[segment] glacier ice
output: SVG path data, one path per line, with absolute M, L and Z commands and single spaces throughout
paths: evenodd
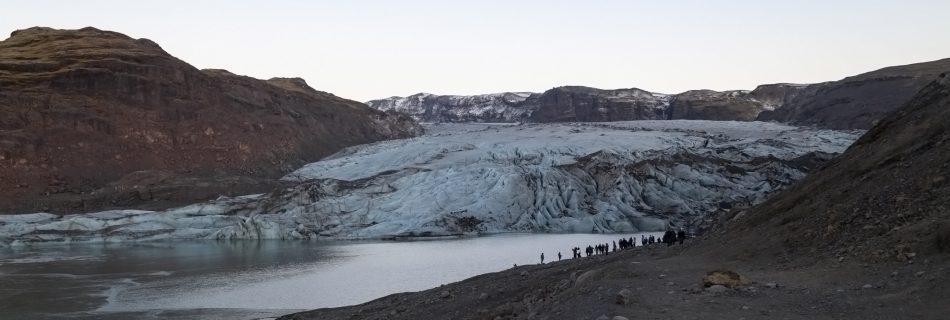
M 709 215 L 738 204 L 754 204 L 804 176 L 809 162 L 801 160 L 814 153 L 841 153 L 863 132 L 808 129 L 772 123 L 674 120 L 595 123 L 527 124 L 430 124 L 425 136 L 355 146 L 303 167 L 283 178 L 294 186 L 270 193 L 220 199 L 162 211 L 118 210 L 61 216 L 46 213 L 0 216 L 0 243 L 6 246 L 49 241 L 114 241 L 172 239 L 303 239 L 324 238 L 351 239 L 466 235 L 509 232 L 627 232 L 663 230 L 669 226 L 692 228 Z

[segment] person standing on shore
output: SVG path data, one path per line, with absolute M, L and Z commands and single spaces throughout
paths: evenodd
M 540 257 L 541 263 L 542 265 L 544 262 L 544 253 L 542 252 Z

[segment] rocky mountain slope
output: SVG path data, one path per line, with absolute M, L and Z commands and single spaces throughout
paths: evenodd
M 0 44 L 0 190 L 0 212 L 73 212 L 114 207 L 164 207 L 216 197 L 220 194 L 240 194 L 267 191 L 277 184 L 274 178 L 345 147 L 387 139 L 411 137 L 421 130 L 409 117 L 377 111 L 362 104 L 309 88 L 302 79 L 277 78 L 265 81 L 217 70 L 199 70 L 172 56 L 149 39 L 134 39 L 122 34 L 90 28 L 63 30 L 37 27 L 14 32 Z
M 778 260 L 793 259 L 800 263 L 820 259 L 854 259 L 862 261 L 902 261 L 925 258 L 938 253 L 950 254 L 950 133 L 950 79 L 945 73 L 924 88 L 900 109 L 892 113 L 864 135 L 843 154 L 793 187 L 748 212 L 738 212 L 721 232 L 737 250 L 723 248 L 719 251 L 741 258 L 765 257 Z M 774 235 L 770 237 L 753 237 L 752 233 Z
M 739 90 L 726 91 L 692 90 L 677 94 L 661 94 L 633 88 L 609 90 L 577 86 L 557 87 L 541 93 L 509 93 L 475 96 L 440 96 L 424 94 L 370 101 L 370 105 L 381 110 L 394 110 L 404 112 L 421 121 L 430 122 L 562 122 L 595 121 L 660 120 L 668 119 L 770 121 L 837 129 L 868 129 L 888 112 L 899 107 L 936 75 L 950 70 L 950 58 L 936 61 L 885 68 L 836 81 L 814 84 L 771 84 L 761 85 L 751 91 Z
M 183 239 L 216 239 L 389 238 L 486 234 L 509 232 L 623 232 L 663 230 L 671 225 L 701 230 L 711 214 L 734 207 L 755 204 L 795 181 L 852 143 L 861 132 L 817 130 L 757 122 L 697 121 L 680 120 L 603 123 L 506 125 L 452 124 L 431 125 L 425 136 L 352 147 L 301 168 L 283 178 L 294 186 L 271 193 L 221 199 L 163 211 L 109 211 L 60 217 L 44 213 L 0 217 L 0 245 L 48 241 Z
M 814 84 L 805 88 L 792 99 L 773 111 L 761 113 L 757 120 L 773 121 L 826 128 L 849 128 L 868 129 L 882 119 L 891 111 L 903 106 L 921 89 L 941 73 L 950 72 L 950 58 L 934 61 L 898 66 L 889 67 L 836 81 Z

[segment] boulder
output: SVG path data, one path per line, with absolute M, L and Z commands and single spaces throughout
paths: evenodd
M 742 286 L 745 282 L 741 275 L 740 275 L 734 271 L 726 270 L 715 270 L 707 273 L 703 278 L 702 282 L 704 287 L 710 287 L 718 285 L 733 289 Z
M 634 295 L 632 291 L 628 289 L 622 289 L 617 293 L 616 298 L 616 303 L 620 305 L 628 305 L 633 303 L 635 299 Z

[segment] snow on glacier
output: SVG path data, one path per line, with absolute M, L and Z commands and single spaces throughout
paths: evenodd
M 663 230 L 669 226 L 695 227 L 705 216 L 736 204 L 753 204 L 804 176 L 805 170 L 796 159 L 812 152 L 839 153 L 849 146 L 862 132 L 808 129 L 772 123 L 715 121 L 668 120 L 595 123 L 531 124 L 430 124 L 425 136 L 355 146 L 303 167 L 283 178 L 295 186 L 271 193 L 220 199 L 162 211 L 119 210 L 61 216 L 44 213 L 0 217 L 0 245 L 15 245 L 45 241 L 115 241 L 168 239 L 229 239 L 374 238 L 458 235 L 509 232 L 626 232 Z

